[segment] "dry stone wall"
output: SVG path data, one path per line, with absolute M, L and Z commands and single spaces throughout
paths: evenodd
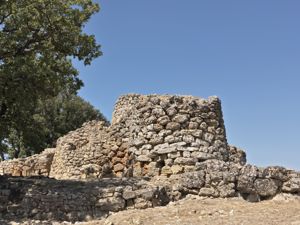
M 129 151 L 135 160 L 133 167 L 133 176 L 144 176 L 169 175 L 194 170 L 196 163 L 211 159 L 228 160 L 229 154 L 222 115 L 220 100 L 216 97 L 211 97 L 207 99 L 197 98 L 191 96 L 151 95 L 147 96 L 139 95 L 127 95 L 120 98 L 118 102 L 114 113 L 112 126 L 115 124 L 122 123 L 124 127 L 128 129 L 129 133 Z
M 246 164 L 246 156 L 245 152 L 233 146 L 227 144 L 226 135 L 220 100 L 216 97 L 210 97 L 206 99 L 189 96 L 159 95 L 148 95 L 129 94 L 120 97 L 116 103 L 111 126 L 101 121 L 93 121 L 86 123 L 80 128 L 71 132 L 58 140 L 56 149 L 48 150 L 41 154 L 24 159 L 11 160 L 0 163 L 0 174 L 9 174 L 15 176 L 22 176 L 43 175 L 58 179 L 91 179 L 107 177 L 147 177 L 164 176 L 169 177 L 173 175 L 196 171 L 207 161 L 215 160 L 219 162 L 242 166 Z
M 59 179 L 83 179 L 91 177 L 119 176 L 151 176 L 176 174 L 194 170 L 197 163 L 210 159 L 229 161 L 230 149 L 227 143 L 220 101 L 217 97 L 211 97 L 207 100 L 190 96 L 157 95 L 140 95 L 132 94 L 120 97 L 115 107 L 111 126 L 107 126 L 102 122 L 93 121 L 86 124 L 81 128 L 59 139 L 51 170 L 50 176 Z
M 0 216 L 11 217 L 24 217 L 75 220 L 85 220 L 89 217 L 98 218 L 112 211 L 117 211 L 129 208 L 143 208 L 152 207 L 180 199 L 189 194 L 212 197 L 227 197 L 240 196 L 250 201 L 258 201 L 270 198 L 281 192 L 300 195 L 300 173 L 280 167 L 259 168 L 253 165 L 246 164 L 246 155 L 244 151 L 227 143 L 225 128 L 222 113 L 220 100 L 216 97 L 205 99 L 189 96 L 157 95 L 141 95 L 131 94 L 120 97 L 116 104 L 111 126 L 99 121 L 91 121 L 85 124 L 80 128 L 60 138 L 55 149 L 49 149 L 38 155 L 23 159 L 11 160 L 0 163 L 0 175 L 23 176 L 43 176 L 57 179 L 44 178 L 40 179 L 6 178 L 0 185 Z
M 55 153 L 55 149 L 51 148 L 47 149 L 45 149 L 41 154 L 37 154 L 30 157 L 10 160 L 5 161 L 0 163 L 0 175 L 24 176 L 49 176 L 53 158 Z
M 300 195 L 300 174 L 280 167 L 274 167 L 260 168 L 250 165 L 243 166 L 238 164 L 213 159 L 202 162 L 196 171 L 179 174 L 174 174 L 169 177 L 163 176 L 157 176 L 150 180 L 141 178 L 111 178 L 93 179 L 92 181 L 64 180 L 58 180 L 46 178 L 24 178 L 0 176 L 0 224 L 2 219 L 8 220 L 29 219 L 59 221 L 63 220 L 70 221 L 77 221 L 88 220 L 106 217 L 111 212 L 115 212 L 128 209 L 142 209 L 159 206 L 163 206 L 167 204 L 171 201 L 175 201 L 183 198 L 189 194 L 211 197 L 228 197 L 241 196 L 249 201 L 257 201 L 270 198 L 281 192 Z
M 179 200 L 189 194 L 212 197 L 227 197 L 240 196 L 249 201 L 258 201 L 270 198 L 281 192 L 300 195 L 300 173 L 277 166 L 273 167 L 259 168 L 253 165 L 246 164 L 246 155 L 244 151 L 227 143 L 225 128 L 222 113 L 220 100 L 216 97 L 205 99 L 189 96 L 157 95 L 141 95 L 131 94 L 120 97 L 116 104 L 111 126 L 99 121 L 91 121 L 85 124 L 80 128 L 60 138 L 55 149 L 48 149 L 38 155 L 22 159 L 4 161 L 0 163 L 0 218 L 26 218 L 64 220 L 74 221 L 95 218 L 100 218 L 111 212 L 132 208 L 144 208 L 164 205 L 171 201 Z M 14 177 L 39 176 L 35 178 L 11 178 L 2 175 L 9 175 Z M 54 179 L 40 177 L 49 177 Z
M 59 221 L 80 221 L 106 217 L 109 213 L 127 209 L 141 209 L 165 205 L 170 201 L 164 188 L 146 182 L 140 179 L 127 179 L 103 178 L 101 182 L 97 181 L 83 182 L 85 181 L 73 181 L 57 180 L 45 178 L 36 179 L 28 178 L 18 178 L 0 177 L 0 225 L 1 219 L 10 220 L 15 220 L 24 218 L 29 219 Z
M 58 179 L 87 179 L 107 177 L 120 177 L 125 175 L 127 171 L 129 158 L 127 141 L 123 140 L 127 133 L 124 134 L 120 125 L 107 127 L 105 123 L 101 121 L 92 121 L 86 123 L 80 128 L 59 139 L 57 143 L 56 151 L 51 168 L 50 177 Z

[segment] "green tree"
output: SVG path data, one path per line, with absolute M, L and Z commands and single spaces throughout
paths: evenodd
M 56 97 L 44 101 L 40 101 L 34 113 L 23 121 L 27 121 L 22 129 L 11 129 L 5 144 L 5 148 L 11 158 L 17 158 L 20 156 L 28 156 L 39 152 L 48 147 L 55 147 L 57 139 L 67 133 L 80 127 L 85 122 L 92 120 L 98 120 L 105 121 L 107 125 L 109 123 L 99 110 L 95 109 L 92 105 L 76 95 L 72 94 L 61 94 Z
M 99 11 L 99 5 L 90 0 L 0 0 L 0 117 L 0 155 L 4 150 L 3 143 L 14 130 L 16 137 L 25 135 L 19 134 L 28 121 L 24 119 L 31 115 L 39 102 L 51 97 L 57 96 L 62 90 L 69 90 L 74 93 L 82 86 L 82 82 L 78 77 L 78 72 L 72 65 L 71 59 L 75 58 L 87 65 L 95 58 L 101 55 L 100 46 L 97 44 L 93 35 L 89 35 L 83 32 L 83 28 L 93 14 Z

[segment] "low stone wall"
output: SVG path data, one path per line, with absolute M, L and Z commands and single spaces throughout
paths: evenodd
M 91 121 L 86 123 L 80 128 L 58 139 L 57 144 L 56 151 L 51 168 L 50 177 L 58 179 L 85 179 L 109 177 L 123 177 L 127 170 L 129 161 L 128 147 L 127 140 L 123 141 L 124 135 L 122 132 L 122 127 L 120 126 L 107 127 L 105 123 L 101 121 Z
M 80 221 L 106 217 L 109 213 L 129 209 L 141 209 L 158 206 L 162 206 L 167 204 L 171 201 L 176 201 L 183 198 L 188 194 L 211 197 L 231 197 L 240 196 L 249 201 L 254 202 L 271 198 L 277 194 L 282 192 L 291 194 L 300 195 L 300 174 L 294 171 L 287 170 L 281 167 L 274 167 L 260 168 L 250 165 L 242 165 L 213 159 L 197 164 L 197 171 L 171 175 L 170 177 L 162 176 L 153 177 L 152 179 L 130 178 L 103 178 L 99 180 L 87 181 L 56 180 L 47 178 L 26 178 L 0 177 L 0 218 L 7 220 L 27 219 L 52 220 Z
M 292 170 L 288 170 L 282 167 L 276 166 L 261 168 L 248 164 L 243 166 L 243 165 L 217 160 L 208 160 L 198 164 L 196 171 L 176 175 L 172 175 L 168 178 L 153 178 L 159 180 L 158 184 L 164 184 L 170 187 L 173 193 L 169 195 L 176 200 L 186 193 L 210 197 L 231 197 L 240 196 L 248 201 L 255 202 L 272 198 L 278 194 L 283 192 L 286 193 L 300 195 L 300 173 Z
M 45 149 L 41 154 L 37 154 L 26 158 L 22 158 L 4 161 L 0 163 L 0 175 L 24 176 L 49 176 L 49 175 L 54 154 L 55 154 L 55 149 L 51 148 L 49 149 Z
M 163 187 L 153 185 L 142 180 L 132 179 L 103 179 L 99 181 L 86 182 L 80 181 L 67 181 L 44 178 L 39 179 L 23 178 L 16 178 L 0 177 L 0 218 L 8 220 L 16 220 L 24 218 L 41 220 L 66 221 L 79 221 L 105 217 L 110 212 L 114 212 L 127 209 L 140 209 L 165 205 L 170 201 Z

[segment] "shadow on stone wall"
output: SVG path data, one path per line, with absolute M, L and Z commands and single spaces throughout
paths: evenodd
M 141 209 L 146 208 L 165 205 L 170 201 L 164 188 L 153 185 L 142 179 L 111 178 L 91 181 L 58 180 L 41 177 L 40 178 L 34 177 L 19 178 L 6 176 L 0 178 L 0 217 L 8 221 L 18 219 L 22 220 L 29 219 L 63 221 L 81 221 L 105 217 L 111 212 L 115 212 L 126 209 L 133 208 Z
M 254 202 L 262 200 L 271 199 L 279 193 L 284 193 L 300 195 L 300 174 L 294 171 L 288 170 L 282 167 L 273 167 L 261 168 L 251 165 L 240 165 L 218 160 L 208 160 L 198 165 L 197 171 L 186 172 L 169 176 L 164 176 L 136 178 L 105 178 L 81 181 L 82 180 L 58 180 L 42 177 L 20 177 L 0 176 L 0 217 L 7 220 L 26 219 L 62 221 L 83 221 L 102 218 L 107 216 L 111 212 L 115 212 L 128 209 L 142 209 L 159 206 L 163 206 L 167 204 L 171 201 L 176 201 L 183 198 L 189 194 L 210 197 L 236 197 L 240 196 L 249 201 Z

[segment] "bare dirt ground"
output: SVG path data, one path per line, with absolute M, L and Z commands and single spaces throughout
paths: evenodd
M 279 224 L 286 225 L 300 225 L 300 197 L 294 197 L 286 195 L 280 195 L 272 200 L 268 200 L 256 203 L 249 203 L 239 198 L 223 199 L 217 199 L 203 198 L 196 196 L 189 196 L 186 198 L 177 202 L 173 202 L 164 207 L 151 208 L 142 210 L 131 210 L 123 211 L 110 215 L 108 218 L 97 221 L 85 222 L 78 222 L 75 224 L 86 225 L 199 225 L 254 225 L 275 225 Z M 41 220 L 41 222 L 36 221 L 32 223 L 10 223 L 13 224 L 44 224 Z M 64 223 L 52 222 L 53 225 L 69 224 L 71 223 Z

